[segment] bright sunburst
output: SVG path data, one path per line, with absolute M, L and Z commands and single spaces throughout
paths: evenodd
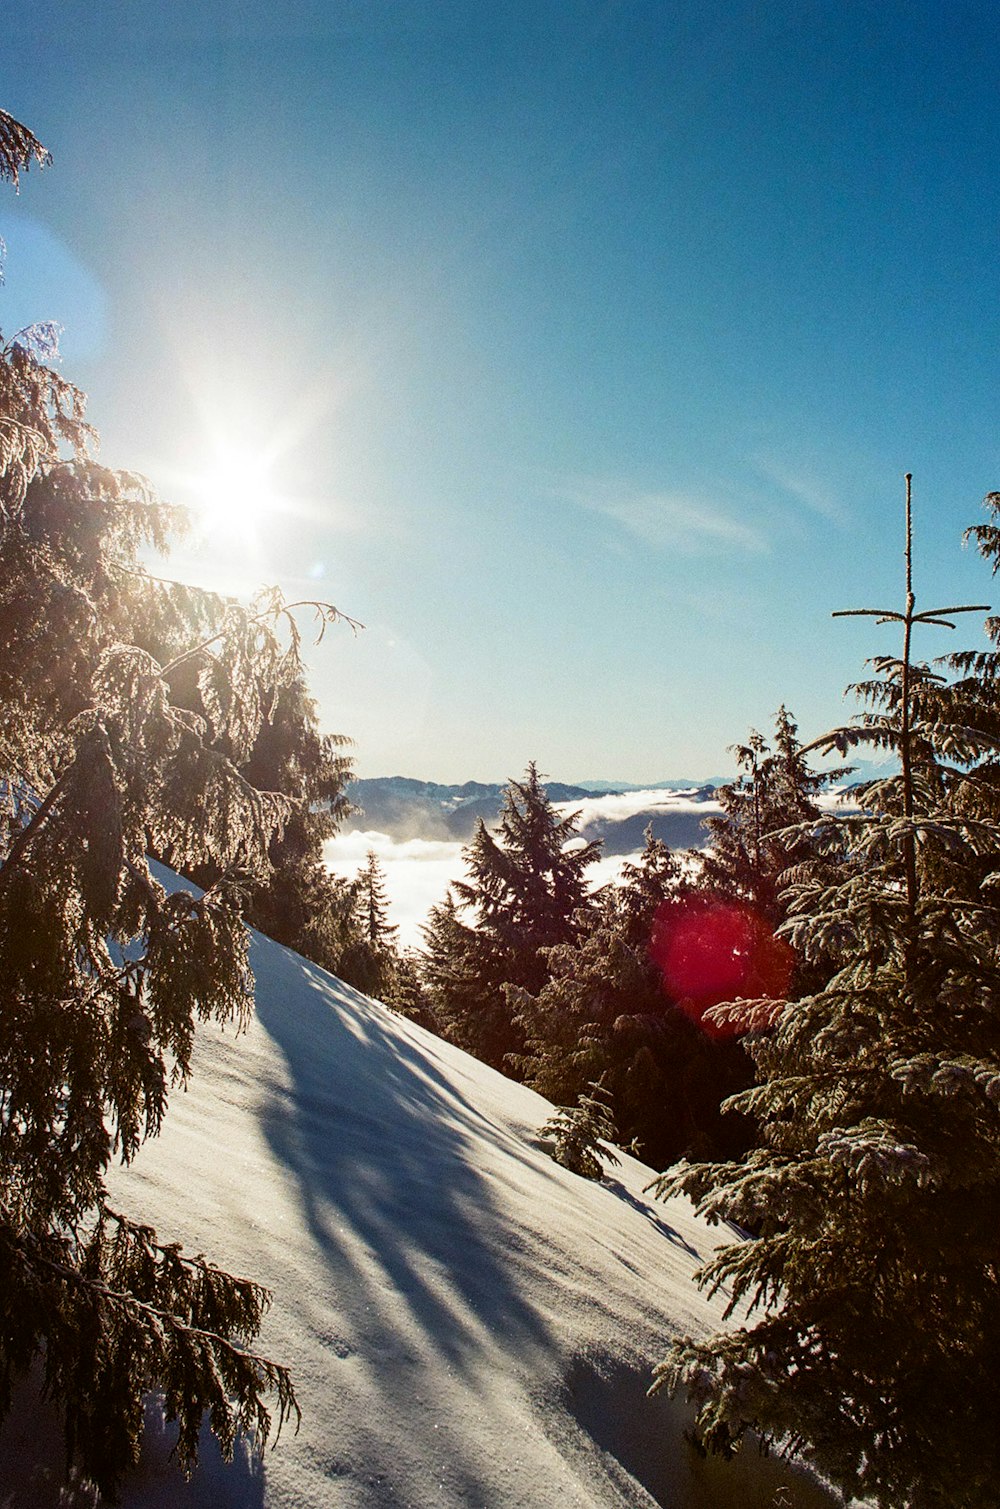
M 195 490 L 195 505 L 201 530 L 209 537 L 240 538 L 248 542 L 255 541 L 263 524 L 278 509 L 279 497 L 269 474 L 267 461 L 244 452 L 228 451 L 219 453 L 211 467 L 199 477 Z

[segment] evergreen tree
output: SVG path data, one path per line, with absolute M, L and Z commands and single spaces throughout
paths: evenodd
M 600 845 L 594 842 L 568 847 L 577 834 L 576 816 L 557 817 L 532 762 L 522 782 L 509 782 L 495 836 L 480 820 L 475 836 L 463 855 L 470 879 L 454 884 L 443 903 L 432 909 L 425 929 L 426 949 L 421 971 L 431 1010 L 439 1029 L 453 1041 L 496 1068 L 505 1068 L 508 1056 L 523 1054 L 524 1040 L 507 995 L 507 987 L 519 987 L 537 995 L 548 978 L 547 950 L 577 937 L 589 902 L 584 872 L 598 856 Z
M 29 504 L 21 509 L 20 543 L 7 539 L 12 572 L 0 595 L 22 637 L 16 662 L 0 669 L 0 690 L 7 675 L 31 687 L 38 718 L 45 702 L 51 737 L 81 709 L 89 671 L 90 624 L 94 617 L 163 667 L 173 705 L 195 716 L 206 739 L 251 788 L 282 794 L 285 817 L 270 839 L 266 864 L 246 880 L 248 920 L 284 944 L 308 952 L 311 918 L 330 901 L 321 851 L 347 808 L 344 790 L 351 769 L 343 737 L 319 734 L 316 712 L 298 664 L 298 628 L 279 602 L 262 596 L 257 606 L 267 616 L 282 615 L 292 639 L 281 653 L 280 674 L 255 675 L 251 666 L 267 640 L 258 622 L 245 624 L 237 634 L 238 610 L 220 595 L 153 578 L 137 568 L 138 551 L 145 543 L 164 553 L 188 525 L 184 511 L 157 503 L 143 479 L 80 461 L 38 470 L 24 488 Z M 206 858 L 187 874 L 202 886 L 211 887 L 223 874 L 219 861 Z M 157 845 L 150 833 L 148 853 L 177 868 L 185 861 L 177 845 Z M 49 636 L 40 626 L 49 626 L 67 645 L 54 662 Z M 109 531 L 119 543 L 114 556 L 105 549 Z M 35 339 L 30 331 L 13 343 L 16 350 Z M 52 566 L 61 585 L 54 591 Z M 226 684 L 245 688 L 238 696 Z
M 244 1023 L 252 1005 L 252 985 L 239 906 L 244 880 L 266 865 L 267 848 L 294 808 L 288 797 L 256 786 L 241 769 L 260 734 L 266 706 L 301 677 L 297 630 L 289 606 L 272 592 L 247 609 L 227 604 L 220 623 L 205 597 L 147 575 L 138 552 L 146 544 L 163 549 L 181 515 L 161 504 L 138 478 L 94 466 L 85 457 L 95 435 L 83 421 L 84 396 L 49 366 L 50 332 L 25 332 L 0 348 L 0 970 L 0 1418 L 10 1409 L 13 1386 L 37 1365 L 65 1424 L 68 1461 L 108 1494 L 138 1457 L 145 1395 L 157 1389 L 178 1429 L 177 1460 L 193 1464 L 204 1414 L 228 1454 L 238 1432 L 250 1431 L 262 1445 L 270 1425 L 266 1396 L 276 1395 L 279 1422 L 298 1409 L 286 1370 L 249 1350 L 269 1298 L 264 1290 L 180 1249 L 108 1205 L 104 1176 L 112 1157 L 128 1161 L 161 1124 L 171 1083 L 186 1081 L 197 1020 Z M 211 863 L 220 876 L 205 896 L 163 890 L 146 863 L 149 850 L 171 854 L 185 870 Z M 42 152 L 30 133 L 0 114 L 0 173 L 12 178 Z M 170 620 L 184 644 L 159 660 L 142 643 L 143 632 Z M 176 678 L 193 668 L 205 711 L 197 714 L 173 695 Z M 208 621 L 208 635 L 180 632 Z M 340 616 L 316 604 L 324 622 Z
M 353 880 L 333 874 L 318 866 L 315 871 L 310 870 L 302 895 L 302 903 L 306 912 L 304 924 L 297 946 L 298 951 L 330 972 L 346 978 L 341 972 L 347 950 L 359 942 L 359 928 L 356 912 L 356 895 Z
M 302 674 L 276 689 L 263 710 L 261 729 L 241 773 L 258 788 L 280 791 L 292 803 L 289 816 L 269 844 L 267 872 L 248 895 L 247 919 L 270 937 L 309 956 L 314 920 L 326 905 L 336 907 L 323 857 L 324 844 L 335 835 L 350 809 L 345 792 L 351 773 L 351 760 L 346 750 L 351 741 L 346 736 L 320 733 L 315 702 L 309 694 Z
M 344 917 L 345 925 L 334 970 L 343 980 L 376 999 L 392 1004 L 403 967 L 396 943 L 398 929 L 389 922 L 388 903 L 383 872 L 374 851 L 369 851 L 366 862 L 353 881 L 348 883 L 350 906 Z
M 431 1031 L 436 1030 L 436 1024 L 421 977 L 421 957 L 417 950 L 408 950 L 396 955 L 394 971 L 389 992 L 383 997 L 385 1004 L 398 1014 Z
M 711 845 L 701 864 L 703 885 L 746 900 L 774 926 L 785 919 L 780 897 L 783 875 L 791 868 L 815 856 L 808 826 L 821 815 L 815 798 L 829 785 L 849 772 L 844 768 L 818 774 L 809 769 L 794 720 L 782 704 L 776 715 L 773 747 L 754 729 L 747 743 L 731 749 L 741 771 L 736 781 L 717 790 L 723 813 L 706 820 Z
M 935 687 L 936 702 L 949 699 L 949 721 L 954 730 L 969 730 L 975 742 L 966 748 L 956 746 L 950 750 L 950 759 L 962 766 L 959 778 L 945 765 L 940 769 L 940 779 L 948 786 L 950 799 L 957 809 L 972 818 L 1000 822 L 1000 647 L 1000 617 L 989 617 L 985 625 L 992 647 L 984 651 L 965 651 L 946 657 L 944 663 L 958 678 L 947 685 Z M 966 533 L 966 540 L 974 540 L 981 555 L 991 564 L 994 577 L 1000 568 L 1000 493 L 990 492 L 983 501 L 993 521 L 971 527 Z M 972 758 L 981 744 L 992 739 L 995 745 L 972 765 Z M 988 858 L 983 860 L 975 877 L 979 882 L 985 877 Z
M 799 876 L 789 892 L 787 936 L 807 958 L 821 955 L 835 966 L 827 986 L 785 1008 L 774 1031 L 752 1045 L 762 1082 L 738 1100 L 764 1121 L 764 1142 L 741 1164 L 680 1169 L 658 1181 L 659 1192 L 684 1191 L 712 1218 L 727 1218 L 755 1233 L 755 1239 L 722 1248 L 702 1272 L 703 1281 L 730 1294 L 729 1314 L 746 1302 L 764 1313 L 704 1342 L 677 1340 L 658 1371 L 659 1381 L 696 1400 L 700 1439 L 712 1449 L 731 1450 L 750 1428 L 780 1447 L 809 1457 L 845 1493 L 893 1509 L 983 1509 L 1000 1503 L 996 1352 L 1000 1331 L 996 1212 L 1000 1188 L 1000 969 L 995 881 L 1000 863 L 1000 829 L 995 816 L 971 816 L 964 798 L 981 794 L 980 767 L 995 768 L 997 729 L 954 718 L 974 701 L 971 679 L 956 691 L 910 655 L 913 628 L 945 622 L 966 607 L 917 612 L 911 574 L 910 489 L 907 477 L 906 595 L 904 611 L 856 610 L 902 626 L 902 654 L 878 658 L 859 719 L 817 742 L 844 751 L 862 744 L 898 753 L 902 772 L 861 791 L 862 812 L 842 818 L 832 839 L 839 850 L 848 834 L 847 862 L 832 872 Z M 745 1022 L 754 1020 L 754 1007 L 736 1005 Z
M 5 180 L 18 187 L 20 174 L 27 171 L 33 162 L 43 167 L 51 163 L 51 154 L 26 126 L 16 120 L 7 112 L 0 108 L 0 180 Z
M 540 1129 L 540 1138 L 552 1140 L 551 1155 L 554 1161 L 582 1177 L 597 1180 L 603 1177 L 602 1161 L 614 1166 L 620 1166 L 620 1158 L 605 1144 L 615 1141 L 618 1135 L 611 1105 L 612 1097 L 602 1081 L 588 1083 L 589 1094 L 582 1090 L 573 1108 L 561 1107 Z
M 711 1037 L 677 1007 L 667 990 L 651 946 L 658 919 L 668 907 L 691 898 L 691 884 L 671 850 L 647 830 L 645 848 L 637 864 L 625 863 L 621 884 L 605 886 L 592 910 L 582 918 L 579 936 L 548 951 L 549 978 L 537 996 L 523 989 L 508 993 L 526 1040 L 526 1051 L 516 1064 L 527 1083 L 557 1104 L 568 1105 L 584 1093 L 588 1083 L 600 1078 L 614 1096 L 621 1140 L 658 1168 L 680 1157 L 735 1156 L 747 1149 L 751 1123 L 744 1117 L 720 1117 L 720 1102 L 751 1083 L 751 1064 L 738 1041 Z
M 345 751 L 350 742 L 345 736 L 320 733 L 315 702 L 309 694 L 304 675 L 285 666 L 281 680 L 257 689 L 257 703 L 247 710 L 255 721 L 255 732 L 249 740 L 240 732 L 235 740 L 227 729 L 228 704 L 224 699 L 220 721 L 214 680 L 198 657 L 185 653 L 193 638 L 208 638 L 222 629 L 230 609 L 230 602 L 214 593 L 184 593 L 179 598 L 176 588 L 170 597 L 139 598 L 139 616 L 129 632 L 161 664 L 170 666 L 171 695 L 176 703 L 204 719 L 211 739 L 251 785 L 281 793 L 289 804 L 285 820 L 268 844 L 267 866 L 247 883 L 246 910 L 248 921 L 279 942 L 308 955 L 315 932 L 311 925 L 319 910 L 335 902 L 326 883 L 323 848 L 350 809 L 345 793 L 352 762 Z M 219 879 L 219 867 L 207 860 L 189 877 L 205 887 Z M 290 651 L 298 655 L 297 628 L 289 617 Z M 177 862 L 173 853 L 155 855 L 170 865 Z
M 395 941 L 398 935 L 398 928 L 389 922 L 389 905 L 385 885 L 385 877 L 375 851 L 369 849 L 365 863 L 358 875 L 356 884 L 363 935 L 366 941 L 373 950 L 387 950 L 395 947 Z

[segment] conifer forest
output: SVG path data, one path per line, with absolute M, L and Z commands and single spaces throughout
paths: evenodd
M 698 1283 L 725 1303 L 715 1334 L 669 1336 L 648 1360 L 648 1388 L 689 1408 L 689 1451 L 730 1457 L 759 1448 L 809 1464 L 840 1500 L 893 1509 L 981 1509 L 1000 1505 L 1000 743 L 1000 622 L 986 602 L 941 605 L 922 567 L 920 483 L 886 481 L 899 517 L 899 592 L 889 604 L 842 603 L 871 630 L 870 657 L 852 691 L 859 712 L 817 738 L 783 705 L 732 750 L 738 774 L 718 790 L 704 850 L 675 852 L 652 834 L 615 881 L 592 883 L 601 847 L 551 801 L 536 763 L 510 778 L 498 823 L 479 822 L 457 879 L 429 912 L 420 949 L 401 946 L 377 853 L 349 880 L 329 872 L 323 850 L 348 813 L 351 731 L 325 731 L 308 680 L 303 648 L 357 631 L 348 603 L 288 598 L 271 588 L 246 601 L 173 579 L 168 556 L 191 522 L 142 476 L 101 463 L 83 392 L 61 372 L 54 329 L 41 324 L 3 335 L 0 375 L 0 1421 L 32 1377 L 59 1418 L 69 1479 L 115 1502 L 139 1462 L 150 1394 L 175 1426 L 178 1473 L 197 1464 L 206 1421 L 223 1455 L 293 1433 L 314 1385 L 259 1345 L 272 1293 L 117 1206 L 109 1174 L 157 1136 L 190 1077 L 195 1040 L 206 1023 L 244 1025 L 254 1009 L 249 927 L 553 1103 L 538 1143 L 579 1180 L 602 1181 L 627 1153 L 647 1165 L 656 1199 L 684 1196 L 716 1229 L 720 1245 L 700 1264 Z M 27 126 L 0 112 L 0 169 L 6 193 L 49 166 L 46 148 Z M 966 538 L 982 559 L 983 599 L 1000 564 L 1000 493 L 989 493 Z M 945 626 L 968 648 L 925 660 L 924 631 Z M 882 760 L 877 779 L 858 780 L 852 759 Z M 185 879 L 166 889 L 161 865 Z

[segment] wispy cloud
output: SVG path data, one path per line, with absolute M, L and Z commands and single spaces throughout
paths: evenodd
M 672 549 L 691 555 L 720 550 L 737 550 L 759 554 L 768 551 L 768 542 L 759 528 L 718 504 L 715 499 L 705 495 L 674 490 L 642 490 L 615 481 L 580 480 L 552 488 L 553 494 L 579 507 L 607 518 L 641 543 L 657 549 Z
M 799 506 L 816 515 L 838 524 L 846 523 L 846 510 L 830 485 L 818 476 L 815 469 L 806 463 L 790 464 L 783 459 L 769 454 L 757 453 L 750 460 L 758 474 L 776 486 Z

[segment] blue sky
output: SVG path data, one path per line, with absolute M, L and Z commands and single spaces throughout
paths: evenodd
M 900 602 L 903 472 L 914 472 L 919 602 L 990 601 L 992 582 L 960 537 L 1000 478 L 997 414 L 1000 43 L 992 4 L 606 2 L 293 0 L 283 3 L 42 3 L 5 16 L 6 107 L 36 130 L 56 160 L 0 205 L 8 256 L 0 319 L 6 331 L 38 317 L 64 322 L 64 371 L 88 390 L 107 463 L 146 471 L 165 495 L 192 502 L 219 446 L 268 472 L 277 500 L 248 538 L 231 522 L 176 558 L 177 573 L 232 586 L 276 579 L 290 595 L 325 595 L 368 627 L 328 636 L 312 657 L 323 726 L 354 736 L 359 773 L 488 780 L 519 773 L 530 758 L 556 778 L 653 780 L 726 771 L 726 749 L 786 702 L 809 738 L 850 712 L 841 695 L 868 655 L 893 648 L 890 630 L 828 616 L 838 607 Z M 943 630 L 922 643 L 928 655 L 949 647 Z

